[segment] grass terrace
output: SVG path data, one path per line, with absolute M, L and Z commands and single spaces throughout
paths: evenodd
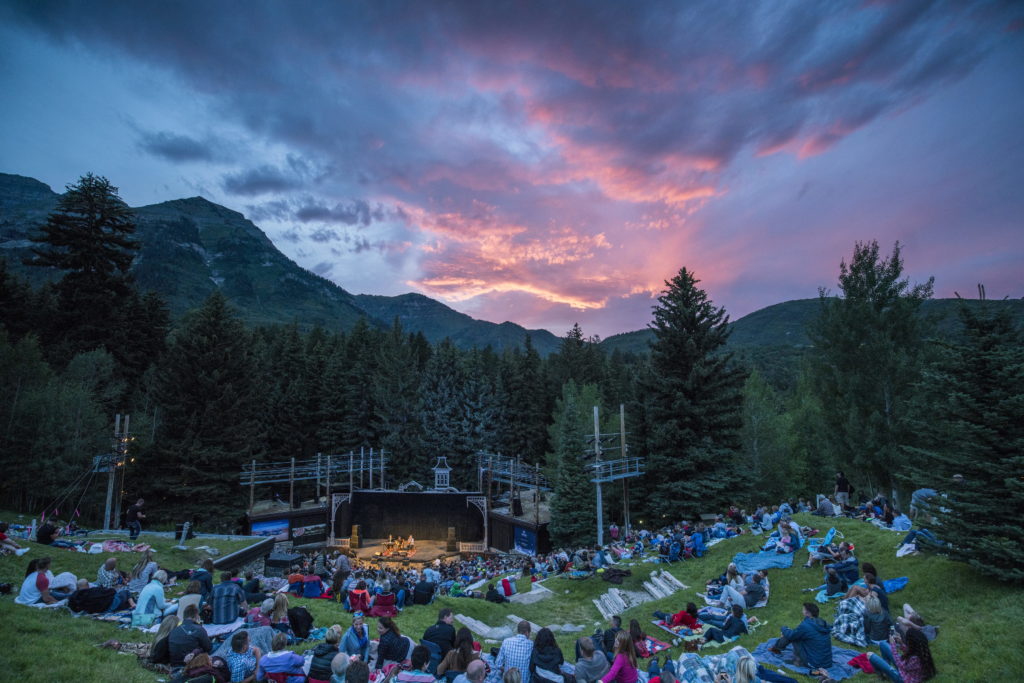
M 878 529 L 868 523 L 840 518 L 833 523 L 855 545 L 858 559 L 875 563 L 884 578 L 909 577 L 909 586 L 890 597 L 894 614 L 907 601 L 930 622 L 940 627 L 940 635 L 931 645 L 941 681 L 1020 680 L 1024 669 L 1024 653 L 1016 619 L 1024 610 L 1024 590 L 985 578 L 966 565 L 927 555 L 895 558 L 895 545 L 903 535 Z M 159 677 L 137 666 L 135 658 L 94 647 L 109 638 L 127 641 L 151 639 L 149 635 L 84 618 L 73 619 L 66 610 L 37 610 L 13 604 L 13 597 L 0 598 L 0 637 L 6 646 L 5 676 L 21 681 L 155 681 Z M 585 627 L 582 634 L 590 634 L 602 619 L 591 601 L 612 585 L 595 577 L 583 580 L 554 577 L 544 582 L 555 596 L 531 605 L 499 605 L 468 598 L 439 598 L 429 607 L 409 607 L 396 619 L 401 631 L 417 639 L 436 618 L 437 610 L 445 606 L 494 626 L 504 623 L 510 612 L 541 625 L 571 623 Z M 770 571 L 771 597 L 767 607 L 749 611 L 769 625 L 728 645 L 704 651 L 707 655 L 721 653 L 738 644 L 752 651 L 758 644 L 777 636 L 781 625 L 796 626 L 800 620 L 800 604 L 814 597 L 802 590 L 821 584 L 821 570 L 801 568 L 807 557 L 806 550 L 799 550 L 792 568 Z M 668 570 L 690 588 L 666 600 L 646 604 L 622 614 L 624 622 L 636 617 L 649 633 L 660 640 L 670 641 L 669 635 L 650 624 L 652 610 L 676 611 L 703 591 L 706 580 L 722 573 L 735 553 L 757 550 L 764 537 L 743 536 L 717 543 L 704 558 L 669 565 Z M 82 554 L 30 544 L 34 549 L 23 557 L 0 557 L 0 580 L 20 585 L 28 559 L 46 554 L 54 558 L 54 572 L 67 571 L 93 579 L 103 556 Z M 315 617 L 315 627 L 350 623 L 350 617 L 335 602 L 292 598 L 292 604 L 304 604 Z M 200 552 L 171 550 L 172 539 L 140 537 L 156 548 L 158 561 L 174 568 L 191 567 L 202 556 Z M 635 591 L 652 570 L 666 565 L 644 563 L 628 567 L 634 572 L 620 588 Z M 188 546 L 211 545 L 226 553 L 244 547 L 248 542 L 193 539 Z M 567 660 L 571 661 L 576 634 L 557 637 Z M 827 531 L 828 520 L 797 514 L 796 521 Z M 821 618 L 831 622 L 836 603 L 822 605 Z M 121 553 L 121 566 L 131 566 L 133 553 Z M 293 647 L 298 653 L 313 647 L 312 642 Z M 520 592 L 529 590 L 529 579 L 519 581 Z M 669 651 L 676 658 L 682 650 L 676 646 Z M 851 649 L 855 647 L 833 639 L 833 643 Z M 869 680 L 860 673 L 853 680 Z

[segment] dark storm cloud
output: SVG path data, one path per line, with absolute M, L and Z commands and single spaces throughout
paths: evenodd
M 229 155 L 222 142 L 210 139 L 199 140 L 189 136 L 174 133 L 167 131 L 144 131 L 139 134 L 138 147 L 148 153 L 175 163 L 204 161 L 208 162 L 228 160 Z
M 222 182 L 223 189 L 230 194 L 248 196 L 292 191 L 302 187 L 303 183 L 296 175 L 268 165 L 263 166 L 225 175 Z

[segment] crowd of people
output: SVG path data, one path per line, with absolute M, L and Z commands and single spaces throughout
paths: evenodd
M 679 561 L 701 556 L 714 541 L 745 533 L 770 533 L 777 553 L 792 553 L 806 545 L 808 532 L 790 520 L 796 512 L 860 518 L 891 529 L 910 529 L 909 518 L 882 496 L 852 503 L 853 487 L 840 471 L 834 491 L 813 504 L 803 499 L 756 507 L 752 514 L 735 506 L 710 521 L 673 523 L 660 529 L 616 529 L 609 545 L 559 549 L 531 557 L 515 555 L 480 556 L 428 563 L 420 569 L 390 562 L 357 561 L 345 553 L 318 551 L 305 556 L 278 579 L 231 571 L 216 573 L 210 559 L 187 571 L 161 567 L 147 550 L 131 566 L 122 569 L 116 556 L 101 559 L 94 582 L 80 577 L 71 584 L 52 573 L 49 556 L 31 560 L 16 601 L 23 604 L 55 604 L 65 599 L 73 611 L 100 614 L 131 612 L 131 626 L 156 629 L 152 643 L 117 643 L 119 649 L 138 653 L 148 667 L 173 675 L 175 681 L 299 681 L 432 683 L 442 678 L 450 683 L 635 683 L 641 678 L 673 683 L 677 672 L 671 658 L 663 662 L 647 651 L 648 637 L 635 618 L 626 626 L 615 616 L 603 630 L 577 640 L 572 664 L 548 628 L 532 633 L 530 622 L 520 621 L 514 634 L 488 653 L 465 627 L 456 629 L 452 609 L 440 609 L 437 620 L 418 639 L 402 632 L 398 615 L 412 605 L 430 605 L 438 595 L 482 598 L 499 604 L 509 598 L 501 580 L 526 575 L 538 581 L 561 573 L 593 573 L 627 560 Z M 851 627 L 880 650 L 868 658 L 874 670 L 899 683 L 918 683 L 936 674 L 928 640 L 936 631 L 908 606 L 901 617 L 891 618 L 888 596 L 875 566 L 857 560 L 851 543 L 836 540 L 812 547 L 804 567 L 824 566 L 824 595 L 840 597 L 836 625 L 824 621 L 815 602 L 803 603 L 797 626 L 784 626 L 770 648 L 773 653 L 791 652 L 792 660 L 824 677 L 833 663 L 831 640 L 840 624 L 860 620 Z M 706 599 L 719 610 L 708 610 L 688 601 L 676 611 L 655 612 L 653 617 L 696 637 L 697 648 L 728 641 L 750 632 L 759 622 L 747 612 L 767 597 L 767 571 L 742 573 L 731 563 L 723 574 L 708 581 Z M 288 648 L 307 637 L 313 619 L 292 607 L 294 597 L 333 599 L 350 613 L 350 623 L 324 629 L 306 658 Z M 740 653 L 735 658 L 728 681 L 792 681 Z M 0 524 L 0 547 L 11 553 L 26 550 L 6 535 L 7 524 Z M 223 639 L 211 638 L 204 625 L 239 625 Z M 131 531 L 136 537 L 143 501 L 138 502 Z M 169 598 L 168 584 L 185 588 L 179 599 Z M 41 527 L 38 531 L 54 542 L 56 535 Z M 648 660 L 642 673 L 639 660 Z

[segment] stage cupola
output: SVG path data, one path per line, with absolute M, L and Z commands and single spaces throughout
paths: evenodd
M 435 479 L 434 490 L 447 490 L 450 486 L 450 475 L 451 469 L 448 465 L 445 456 L 439 456 L 437 462 L 433 468 Z

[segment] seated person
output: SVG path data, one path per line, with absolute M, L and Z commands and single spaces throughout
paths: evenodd
M 271 616 L 274 606 L 274 599 L 267 598 L 261 602 L 261 604 L 252 608 L 246 615 L 246 623 L 256 627 L 261 626 L 271 626 Z
M 59 527 L 50 522 L 46 522 L 37 529 L 36 536 L 36 541 L 41 544 L 46 545 L 52 545 L 55 539 L 59 534 Z
M 0 552 L 12 552 L 19 556 L 28 552 L 29 548 L 22 548 L 17 542 L 10 538 L 7 534 L 9 527 L 8 523 L 4 522 L 0 522 Z
M 76 591 L 71 594 L 68 599 L 68 606 L 73 612 L 98 613 L 109 613 L 117 611 L 123 606 L 133 610 L 135 603 L 131 600 L 130 593 L 125 589 L 118 590 L 101 586 L 91 587 L 87 579 L 79 579 Z
M 202 597 L 201 603 L 204 604 L 208 601 L 214 585 L 214 567 L 212 559 L 206 557 L 200 564 L 199 568 L 192 572 L 191 579 L 199 582 L 201 589 L 200 593 Z
M 332 663 L 334 659 L 340 652 L 339 644 L 341 639 L 341 627 L 336 625 L 328 629 L 324 642 L 319 644 L 314 648 L 309 670 L 309 683 L 327 683 L 332 674 Z
M 130 591 L 134 594 L 140 593 L 151 581 L 155 573 L 159 568 L 157 563 L 152 557 L 152 552 L 147 549 L 142 555 L 138 562 L 133 566 L 128 578 L 128 586 Z
M 880 602 L 876 594 L 872 593 L 865 600 L 865 611 L 863 616 L 865 636 L 869 641 L 877 642 L 883 642 L 888 639 L 890 628 L 894 625 L 888 612 L 883 610 Z
M 879 647 L 881 656 L 872 653 L 868 656 L 870 662 L 877 672 L 893 681 L 915 682 L 929 680 L 937 674 L 933 661 L 928 640 L 921 630 L 908 631 L 904 639 L 897 633 L 892 634 L 888 642 L 881 643 Z
M 167 581 L 167 573 L 163 570 L 157 570 L 148 584 L 140 592 L 133 615 L 133 623 L 137 621 L 141 624 L 148 625 L 161 618 L 175 613 L 178 608 L 176 602 L 165 599 L 164 585 Z
M 191 580 L 186 587 L 185 594 L 178 600 L 179 609 L 179 613 L 183 613 L 186 608 L 190 605 L 195 605 L 198 609 L 202 610 L 202 587 L 199 581 Z
M 306 676 L 304 670 L 305 660 L 303 656 L 286 649 L 288 642 L 288 635 L 279 632 L 274 635 L 271 641 L 271 652 L 262 656 L 258 663 L 256 680 L 261 681 L 267 680 L 269 674 L 284 674 L 283 683 L 306 683 Z
M 503 594 L 496 589 L 494 583 L 490 583 L 488 586 L 488 590 L 486 594 L 486 600 L 495 603 L 505 603 L 509 601 Z
M 246 594 L 246 601 L 251 604 L 258 604 L 269 597 L 265 592 L 261 590 L 260 580 L 256 578 L 253 571 L 250 570 L 245 572 L 245 580 L 242 585 L 242 587 Z
M 211 600 L 213 615 L 211 624 L 229 624 L 233 622 L 248 609 L 245 593 L 239 584 L 232 580 L 234 576 L 229 572 L 222 572 L 221 577 L 221 582 L 215 586 L 211 595 Z
M 823 496 L 815 509 L 812 513 L 817 516 L 832 517 L 836 516 L 836 508 L 829 498 Z
M 893 521 L 890 525 L 890 529 L 901 531 L 909 531 L 912 527 L 912 522 L 909 517 L 898 509 L 895 509 Z
M 437 588 L 437 582 L 429 581 L 425 571 L 424 575 L 418 583 L 414 586 L 413 593 L 413 605 L 428 605 L 433 601 Z
M 398 615 L 401 602 L 396 594 L 392 591 L 390 581 L 386 581 L 377 589 L 381 591 L 374 598 L 372 606 L 369 613 L 370 616 L 377 617 L 386 616 L 393 617 Z M 404 593 L 402 597 L 404 600 Z
M 185 664 L 181 672 L 171 679 L 171 683 L 216 683 L 227 678 L 229 674 L 226 664 L 221 657 L 211 658 L 209 654 L 204 652 L 188 653 L 185 659 Z
M 180 615 L 182 619 L 181 623 L 171 631 L 168 637 L 168 648 L 171 667 L 184 666 L 185 657 L 197 649 L 209 654 L 213 651 L 211 640 L 205 629 L 199 623 L 199 615 L 198 606 L 191 605 Z
M 762 584 L 766 573 L 762 570 L 753 573 L 742 589 L 738 590 L 730 585 L 723 586 L 720 600 L 723 607 L 730 607 L 735 603 L 747 608 L 753 607 L 764 598 L 767 592 Z
M 341 642 L 341 649 L 350 656 L 359 656 L 364 661 L 369 661 L 369 634 L 368 627 L 365 623 L 365 618 L 363 612 L 357 612 L 353 614 L 352 625 L 345 633 Z
M 251 645 L 249 632 L 243 629 L 234 633 L 231 638 L 231 648 L 225 658 L 230 674 L 230 680 L 234 683 L 251 683 L 255 678 L 256 670 L 262 653 L 260 649 Z
M 595 646 L 594 641 L 591 637 L 580 637 L 577 642 L 578 657 L 575 667 L 576 683 L 594 683 L 600 680 L 609 670 L 610 664 L 605 654 Z
M 50 585 L 53 578 L 52 574 L 49 570 L 52 561 L 48 556 L 30 562 L 27 573 L 15 602 L 24 605 L 31 605 L 39 603 L 54 604 L 69 597 L 73 592 L 69 590 L 51 589 Z
M 302 593 L 304 588 L 304 581 L 305 575 L 302 571 L 301 567 L 297 565 L 293 565 L 291 568 L 291 573 L 286 577 L 289 585 L 288 592 L 292 593 L 299 597 Z
M 833 664 L 831 638 L 831 627 L 823 620 L 818 617 L 819 609 L 815 603 L 804 603 L 802 612 L 804 619 L 796 629 L 781 627 L 782 637 L 776 640 L 769 649 L 779 656 L 787 647 L 792 646 L 796 665 L 809 667 L 812 671 L 820 669 L 829 669 Z
M 731 608 L 731 612 L 723 622 L 721 627 L 711 626 L 704 631 L 704 635 L 700 644 L 705 644 L 711 640 L 721 643 L 727 639 L 748 633 L 747 621 L 744 614 L 743 608 L 738 604 L 734 604 Z
M 97 572 L 97 585 L 104 588 L 116 588 L 127 585 L 126 575 L 117 569 L 118 563 L 118 558 L 113 556 L 106 559 Z
M 849 588 L 849 585 L 846 579 L 839 575 L 834 567 L 831 566 L 826 569 L 825 596 L 832 596 L 840 594 L 845 595 Z
M 810 569 L 815 562 L 842 562 L 849 558 L 850 554 L 848 543 L 843 542 L 838 544 L 834 543 L 819 546 L 815 549 L 809 552 L 809 557 L 807 563 L 803 566 Z
M 701 629 L 702 625 L 698 618 L 698 609 L 695 603 L 688 602 L 685 609 L 673 614 L 657 611 L 653 613 L 654 617 L 663 621 L 671 627 L 675 627 L 682 626 L 692 631 Z

